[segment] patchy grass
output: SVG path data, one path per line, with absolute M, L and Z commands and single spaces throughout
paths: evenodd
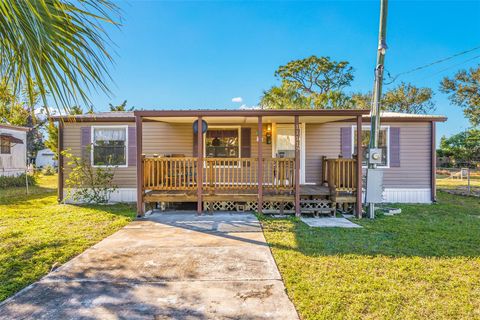
M 437 178 L 436 183 L 438 188 L 441 189 L 464 186 L 466 187 L 468 183 L 467 179 L 462 179 L 464 180 L 458 179 L 447 178 L 439 179 Z M 480 179 L 477 178 L 475 179 L 472 178 L 470 181 L 471 186 L 478 187 L 480 187 Z
M 458 179 L 445 178 L 443 179 L 437 179 L 437 187 L 439 190 L 443 190 L 450 193 L 462 195 L 468 195 L 468 181 L 465 179 L 462 180 Z M 470 195 L 475 195 L 480 197 L 480 179 L 473 179 L 473 177 L 470 181 Z
M 58 205 L 56 201 L 56 176 L 39 176 L 38 185 L 30 188 L 29 196 L 25 194 L 25 188 L 13 188 L 0 190 L 0 301 L 4 299 L 48 273 L 54 264 L 62 264 L 128 223 L 135 216 L 132 208 L 126 205 L 100 206 L 86 206 Z
M 363 229 L 311 228 L 296 219 L 275 220 L 266 218 L 262 219 L 265 235 L 285 282 L 289 296 L 296 306 L 302 319 L 480 319 L 480 202 L 477 198 L 454 196 L 439 191 L 439 205 L 401 205 L 402 214 L 390 217 L 380 215 L 376 220 L 363 219 L 354 221 L 362 225 Z

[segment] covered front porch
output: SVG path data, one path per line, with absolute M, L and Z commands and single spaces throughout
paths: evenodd
M 362 128 L 362 115 L 369 112 L 363 110 L 193 110 L 191 111 L 135 111 L 137 133 L 137 193 L 138 215 L 144 215 L 145 203 L 164 203 L 197 202 L 197 212 L 220 210 L 227 210 L 290 213 L 334 214 L 337 203 L 354 203 L 357 214 L 361 212 L 361 199 L 362 179 L 358 179 L 357 172 L 361 172 L 361 163 L 355 157 L 351 159 L 322 157 L 321 163 L 315 171 L 322 173 L 317 183 L 305 183 L 305 155 L 309 156 L 309 149 L 304 142 L 305 124 L 319 124 L 342 121 L 354 121 L 357 128 Z M 175 153 L 177 146 L 157 148 L 149 146 L 151 139 L 172 139 L 164 133 L 164 137 L 145 134 L 144 126 L 154 127 L 156 124 L 183 125 L 184 131 L 190 129 L 194 123 L 198 130 L 193 129 L 193 153 Z M 224 146 L 220 143 L 212 143 L 212 136 L 221 135 L 221 127 L 238 128 L 238 135 L 232 137 L 233 141 L 239 140 L 243 143 Z M 291 136 L 286 137 L 292 141 L 292 150 L 280 150 L 274 146 L 282 143 L 277 137 L 276 129 L 290 126 L 292 130 Z M 362 154 L 361 145 L 356 143 L 355 154 Z M 361 141 L 361 130 L 356 130 L 357 141 Z M 208 135 L 205 126 L 213 129 L 215 133 Z

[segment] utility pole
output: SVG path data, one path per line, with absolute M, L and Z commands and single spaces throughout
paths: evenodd
M 377 55 L 377 62 L 375 70 L 375 80 L 373 94 L 371 113 L 371 131 L 369 145 L 368 167 L 367 172 L 367 185 L 368 183 L 368 170 L 375 170 L 377 167 L 377 161 L 381 159 L 381 154 L 372 154 L 372 152 L 378 152 L 378 146 L 380 127 L 380 114 L 381 104 L 382 88 L 384 72 L 384 61 L 387 48 L 386 41 L 387 12 L 388 10 L 388 0 L 381 0 L 379 31 Z M 368 202 L 368 212 L 369 218 L 373 219 L 375 216 L 375 204 L 372 202 Z

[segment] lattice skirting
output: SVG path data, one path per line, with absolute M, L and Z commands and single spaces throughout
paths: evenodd
M 204 210 L 209 211 L 257 211 L 258 205 L 256 201 L 245 202 L 223 201 L 219 201 L 217 202 L 204 202 Z M 322 199 L 302 200 L 300 201 L 301 211 L 305 213 L 326 213 L 333 212 L 332 203 L 328 200 Z M 295 213 L 295 206 L 294 202 L 288 202 L 280 203 L 282 202 L 265 201 L 263 204 L 263 213 L 278 213 L 283 211 L 283 213 Z

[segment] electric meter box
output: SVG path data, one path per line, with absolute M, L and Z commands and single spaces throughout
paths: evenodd
M 369 151 L 368 156 L 369 154 L 369 163 L 372 164 L 382 164 L 382 149 L 378 148 L 370 148 Z
M 383 203 L 383 169 L 367 169 L 366 188 L 366 203 Z

